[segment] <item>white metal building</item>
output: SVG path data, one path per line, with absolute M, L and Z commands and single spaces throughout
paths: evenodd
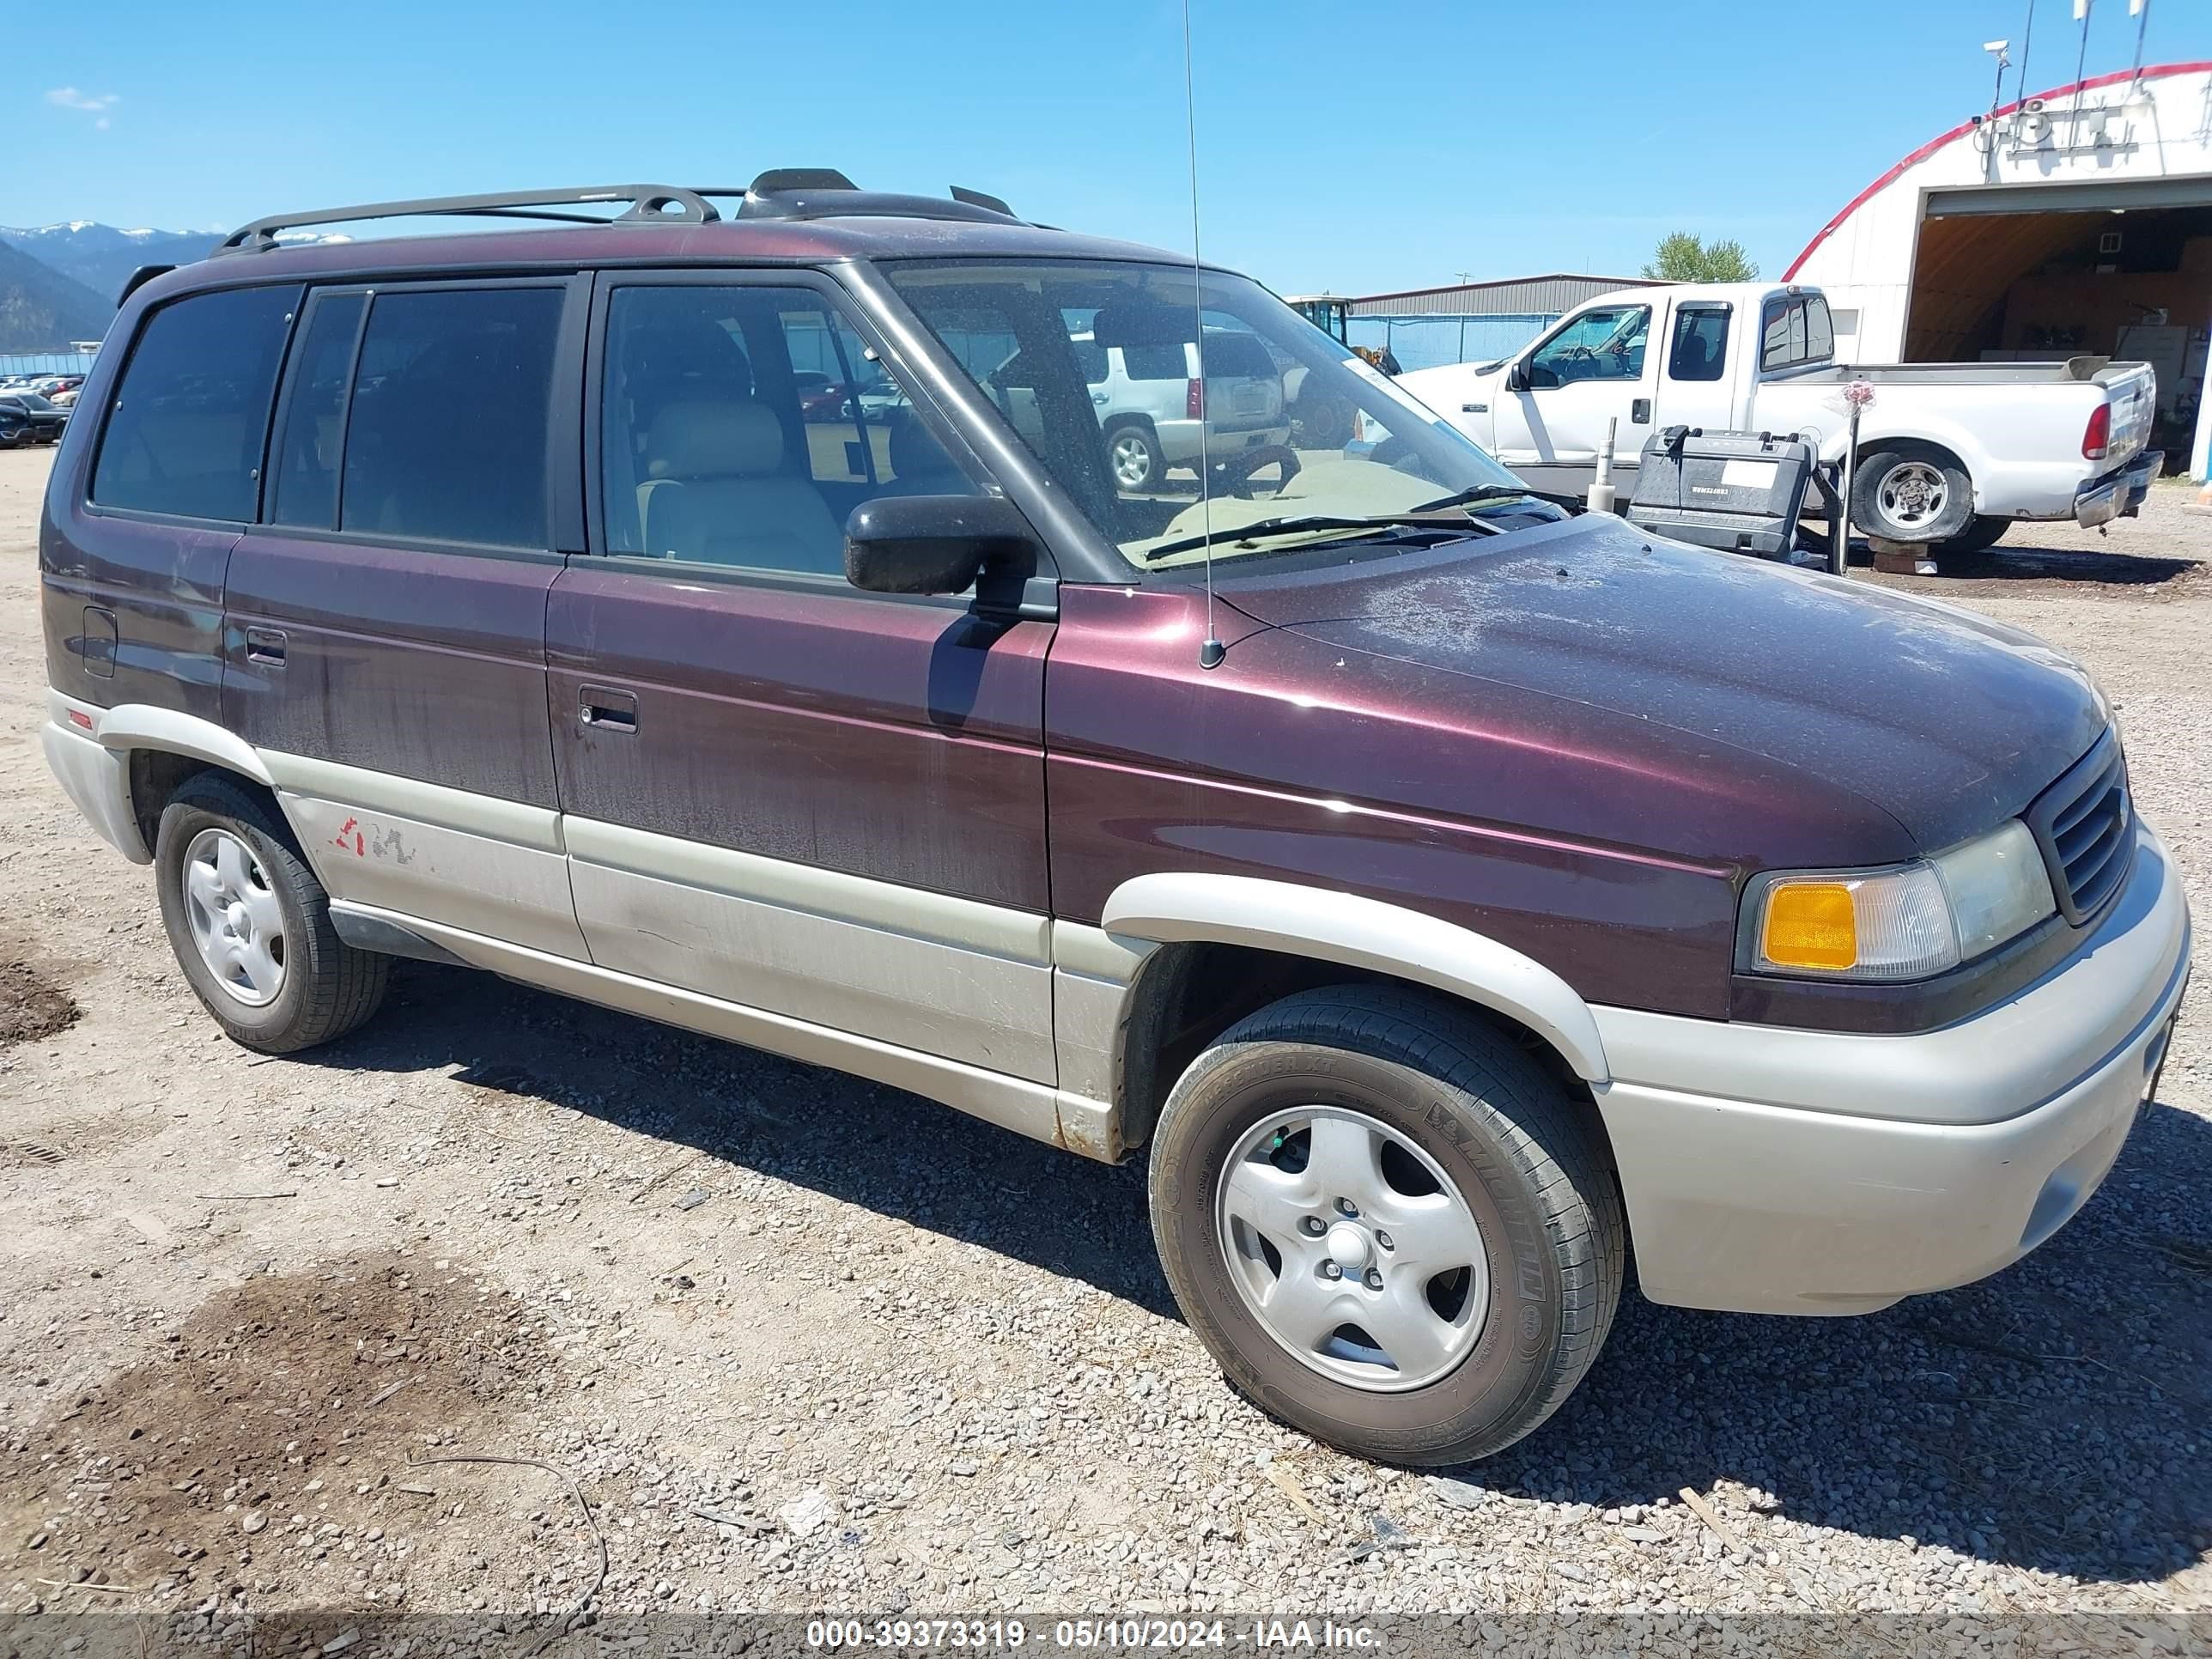
M 2159 373 L 2160 422 L 2154 442 L 2191 459 L 2191 472 L 2202 479 L 2212 465 L 2212 408 L 2203 396 L 2212 309 L 2212 62 L 2196 61 L 2094 77 L 2006 106 L 1961 125 L 1905 157 L 1823 227 L 1784 275 L 1827 290 L 1834 313 L 1838 358 L 1869 363 L 2057 357 L 2097 354 L 2152 362 Z

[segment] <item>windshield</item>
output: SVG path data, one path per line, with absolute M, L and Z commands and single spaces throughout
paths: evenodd
M 1267 521 L 1386 519 L 1485 488 L 1511 495 L 1520 481 L 1369 364 L 1247 278 L 1144 263 L 995 261 L 885 264 L 892 285 L 1106 538 L 1138 568 L 1169 568 L 1204 559 L 1200 470 L 1210 472 L 1214 559 L 1254 556 L 1345 531 L 1311 529 L 1237 539 L 1221 535 Z

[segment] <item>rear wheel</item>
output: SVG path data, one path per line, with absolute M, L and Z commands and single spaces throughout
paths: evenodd
M 1911 544 L 1942 542 L 1963 533 L 1972 518 L 1972 489 L 1970 478 L 1954 458 L 1938 449 L 1918 447 L 1874 453 L 1864 459 L 1853 477 L 1852 520 L 1868 536 Z
M 374 1014 L 386 990 L 390 958 L 345 945 L 331 927 L 327 896 L 278 817 L 251 791 L 217 774 L 202 774 L 185 781 L 162 812 L 156 838 L 155 864 L 163 921 L 178 960 L 199 1000 L 234 1041 L 264 1053 L 289 1054 L 326 1042 L 356 1028 Z
M 1153 433 L 1140 424 L 1128 423 L 1115 428 L 1107 435 L 1109 464 L 1118 488 L 1126 492 L 1135 492 L 1157 488 L 1165 472 L 1164 460 Z
M 1938 557 L 1979 554 L 1991 548 L 2003 538 L 2011 526 L 2012 520 L 1989 515 L 1979 515 L 1972 519 L 1962 532 L 1942 543 L 1935 550 Z
M 1309 1434 L 1367 1456 L 1422 1466 L 1455 1462 L 1497 1452 L 1532 1431 L 1564 1401 L 1589 1369 L 1609 1328 L 1624 1276 L 1625 1240 L 1614 1180 L 1574 1102 L 1541 1067 L 1490 1025 L 1424 994 L 1393 987 L 1350 986 L 1301 994 L 1250 1015 L 1200 1056 L 1175 1087 L 1153 1136 L 1150 1188 L 1155 1237 L 1179 1306 L 1235 1384 L 1262 1407 Z

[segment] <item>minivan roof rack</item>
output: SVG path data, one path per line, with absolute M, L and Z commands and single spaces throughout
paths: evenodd
M 721 220 L 714 198 L 738 198 L 737 217 L 750 219 L 805 219 L 847 216 L 923 217 L 982 222 L 1017 220 L 1009 206 L 998 197 L 955 185 L 949 199 L 861 190 L 839 170 L 795 167 L 767 170 L 744 188 L 631 185 L 418 198 L 268 216 L 242 227 L 225 238 L 210 257 L 276 248 L 282 231 L 383 219 L 422 216 L 501 217 L 576 224 L 703 224 Z M 617 216 L 563 210 L 601 207 L 624 204 Z
M 322 225 L 410 216 L 492 216 L 599 225 L 612 223 L 706 223 L 721 217 L 702 192 L 684 187 L 659 185 L 628 185 L 422 198 L 356 205 L 272 216 L 257 220 L 228 235 L 211 256 L 274 248 L 280 231 Z M 611 220 L 592 213 L 560 211 L 561 208 L 604 205 L 627 203 L 626 210 Z

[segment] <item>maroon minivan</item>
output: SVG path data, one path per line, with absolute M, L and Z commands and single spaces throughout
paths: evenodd
M 1267 290 L 1231 272 L 1024 223 L 991 198 L 872 194 L 830 173 L 783 171 L 738 192 L 646 186 L 381 204 L 257 222 L 203 264 L 133 282 L 54 467 L 40 539 L 52 769 L 104 837 L 155 873 L 181 969 L 236 1041 L 275 1054 L 337 1039 L 374 1012 L 394 956 L 459 963 L 890 1084 L 1104 1161 L 1148 1147 L 1155 1232 L 1179 1304 L 1237 1387 L 1311 1434 L 1381 1458 L 1440 1464 L 1502 1448 L 1553 1413 L 1595 1360 L 1632 1257 L 1646 1297 L 1692 1308 L 1855 1313 L 1990 1273 L 2041 1243 L 2089 1199 L 2153 1087 L 2188 967 L 2188 914 L 2168 854 L 2132 812 L 2119 729 L 2081 667 L 2029 637 L 1942 606 L 1800 570 L 1686 548 L 1539 495 Z M 1117 481 L 1085 355 L 1174 356 L 1190 344 L 1200 457 L 1189 471 Z M 1255 441 L 1202 359 L 1228 337 L 1281 375 L 1291 439 Z M 438 213 L 541 218 L 550 228 L 279 246 L 279 229 Z

